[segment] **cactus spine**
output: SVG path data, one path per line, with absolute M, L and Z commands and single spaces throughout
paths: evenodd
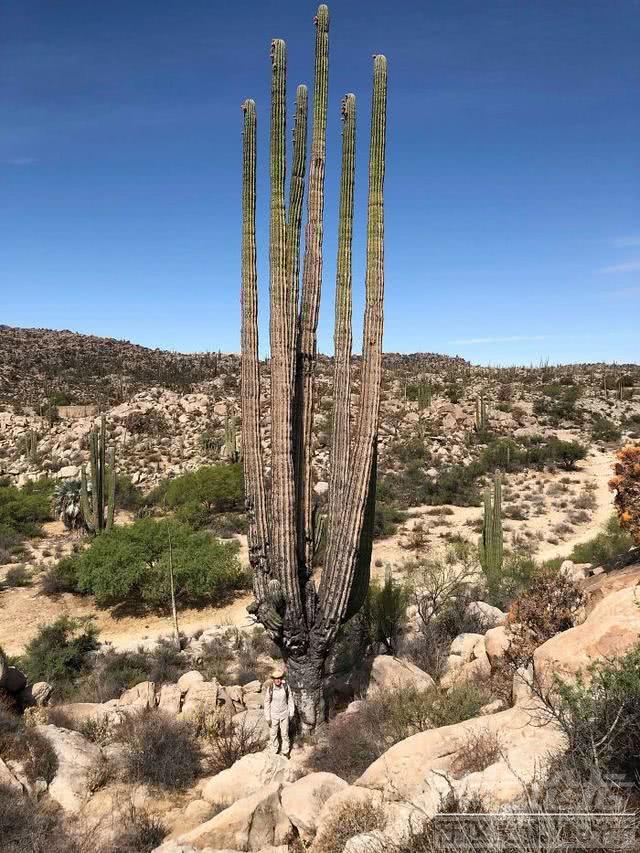
M 86 526 L 91 532 L 98 534 L 111 529 L 114 520 L 116 475 L 115 466 L 115 445 L 109 451 L 109 460 L 107 465 L 107 440 L 106 417 L 102 415 L 99 430 L 94 426 L 90 434 L 90 484 L 87 480 L 86 468 L 83 464 L 81 471 L 81 506 Z
M 494 589 L 499 582 L 502 568 L 504 547 L 502 521 L 502 494 L 501 475 L 499 471 L 495 475 L 493 490 L 487 488 L 484 498 L 484 509 L 482 533 L 479 542 L 479 557 L 481 565 L 487 579 L 490 589 Z
M 244 102 L 242 209 L 242 364 L 241 368 L 242 440 L 246 503 L 249 520 L 249 555 L 254 574 L 254 602 L 249 608 L 282 650 L 304 730 L 312 728 L 323 716 L 322 686 L 324 663 L 341 624 L 361 606 L 368 586 L 374 509 L 377 435 L 381 375 L 384 274 L 384 218 L 383 195 L 386 131 L 386 59 L 375 56 L 369 176 L 366 290 L 360 405 L 355 441 L 350 440 L 351 262 L 355 144 L 355 98 L 348 94 L 343 103 L 343 146 L 336 297 L 335 368 L 336 393 L 332 447 L 326 560 L 319 590 L 312 576 L 314 555 L 322 537 L 322 520 L 313 502 L 311 440 L 314 407 L 313 380 L 317 346 L 316 336 L 321 286 L 328 73 L 328 8 L 321 4 L 316 19 L 316 49 L 311 156 L 308 179 L 308 211 L 300 304 L 298 298 L 301 207 L 305 182 L 306 88 L 297 88 L 292 168 L 288 212 L 285 208 L 286 58 L 284 41 L 275 40 L 272 45 L 271 177 L 270 264 L 271 487 L 267 493 L 260 432 L 260 383 L 257 316 L 256 179 L 256 114 L 254 101 Z

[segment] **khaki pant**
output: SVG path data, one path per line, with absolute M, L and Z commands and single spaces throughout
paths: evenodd
M 271 749 L 276 754 L 280 751 L 287 756 L 290 750 L 289 725 L 289 720 L 287 716 L 286 718 L 279 720 L 272 720 L 270 726 L 270 731 Z M 280 748 L 280 741 L 281 743 L 281 751 Z

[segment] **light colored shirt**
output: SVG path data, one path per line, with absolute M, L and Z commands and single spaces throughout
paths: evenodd
M 264 706 L 264 711 L 265 719 L 269 721 L 278 721 L 293 717 L 295 712 L 295 707 L 292 692 L 283 682 L 280 687 L 273 684 L 268 686 L 265 693 Z

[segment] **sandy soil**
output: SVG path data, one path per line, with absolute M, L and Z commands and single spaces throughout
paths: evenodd
M 536 558 L 542 561 L 569 554 L 575 545 L 589 540 L 597 534 L 612 513 L 612 497 L 607 486 L 612 471 L 613 453 L 595 449 L 575 472 L 547 474 L 528 472 L 506 478 L 506 487 L 517 496 L 541 487 L 542 479 L 544 492 L 568 477 L 570 481 L 563 496 L 564 508 L 553 507 L 554 499 L 545 496 L 544 515 L 534 515 L 523 521 L 505 520 L 507 545 L 515 537 L 527 535 L 536 547 Z M 103 639 L 117 646 L 128 645 L 135 641 L 168 634 L 171 630 L 170 617 L 162 615 L 119 615 L 110 610 L 98 609 L 90 596 L 83 597 L 67 594 L 51 597 L 42 594 L 36 579 L 31 587 L 10 589 L 0 592 L 0 645 L 11 655 L 19 654 L 42 626 L 63 614 L 75 617 L 89 616 L 94 619 Z M 410 509 L 410 519 L 397 536 L 374 543 L 371 574 L 381 578 L 388 563 L 397 569 L 409 560 L 426 556 L 438 545 L 444 545 L 450 536 L 460 534 L 474 543 L 478 535 L 473 526 L 481 519 L 481 508 L 451 507 L 452 514 L 433 517 L 434 506 Z M 248 626 L 253 623 L 245 608 L 252 596 L 243 595 L 225 607 L 182 610 L 179 627 L 187 633 L 221 624 Z M 70 550 L 75 540 L 57 521 L 45 525 L 45 538 L 31 542 L 27 565 L 42 569 Z M 589 520 L 574 526 L 574 530 L 560 538 L 551 529 L 565 520 L 573 498 L 590 482 L 595 484 L 594 494 L 596 505 Z M 417 523 L 422 523 L 427 533 L 427 544 L 417 552 L 406 548 L 408 531 Z M 241 560 L 247 561 L 246 541 L 241 541 Z M 0 578 L 4 577 L 9 566 L 0 567 Z M 547 538 L 559 538 L 558 542 L 550 543 Z

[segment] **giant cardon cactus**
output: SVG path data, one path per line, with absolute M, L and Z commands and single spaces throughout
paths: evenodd
M 386 129 L 387 67 L 385 56 L 374 56 L 369 176 L 366 289 L 359 416 L 353 430 L 350 417 L 351 388 L 352 239 L 354 207 L 355 144 L 355 95 L 347 94 L 342 103 L 343 127 L 335 316 L 334 413 L 325 558 L 319 586 L 313 572 L 313 556 L 318 540 L 318 513 L 313 501 L 312 437 L 317 330 L 321 290 L 329 45 L 329 11 L 323 4 L 317 12 L 311 153 L 308 177 L 307 218 L 301 292 L 299 287 L 302 210 L 306 176 L 307 90 L 303 85 L 297 88 L 288 207 L 285 201 L 286 145 L 286 47 L 282 40 L 273 40 L 271 51 L 272 73 L 270 147 L 270 344 L 271 474 L 268 488 L 260 436 L 260 382 L 257 313 L 256 178 L 256 104 L 251 100 L 245 101 L 243 144 L 241 346 L 242 453 L 249 524 L 249 556 L 254 575 L 255 600 L 249 608 L 282 650 L 303 728 L 311 729 L 323 718 L 323 666 L 341 625 L 361 608 L 368 588 L 374 512 L 377 438 L 382 359 L 384 268 L 384 185 Z

